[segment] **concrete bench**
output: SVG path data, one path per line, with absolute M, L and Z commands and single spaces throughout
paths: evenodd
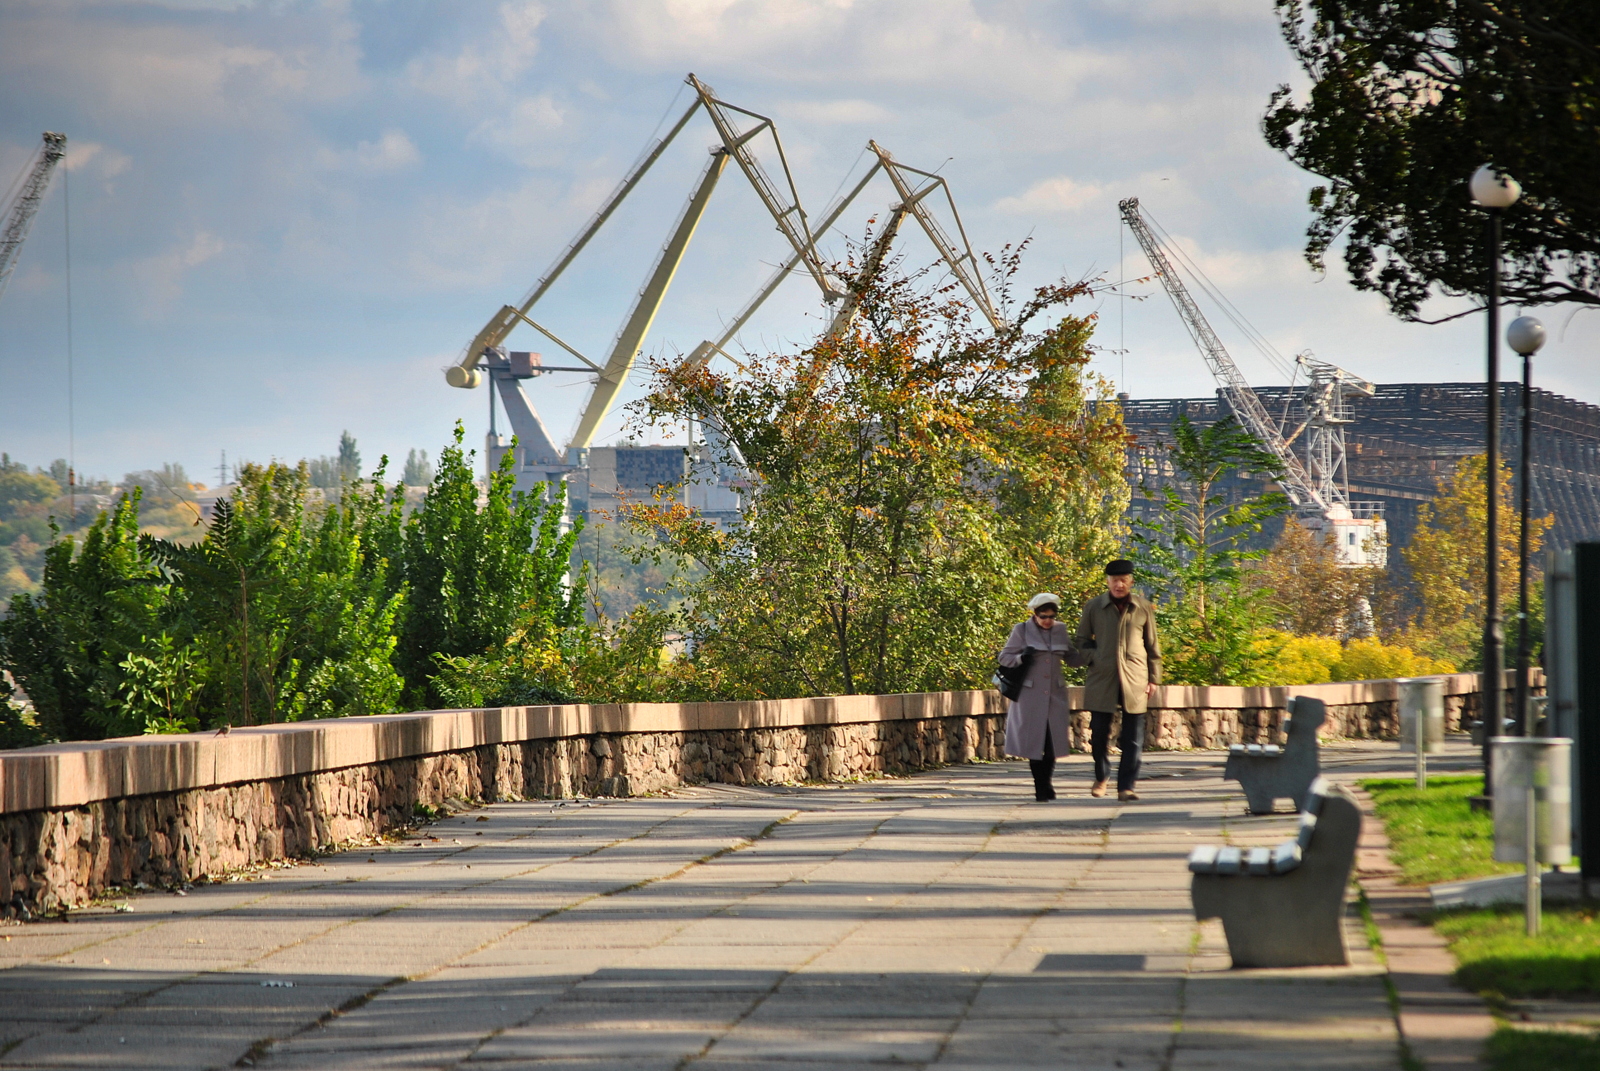
M 1297 836 L 1274 847 L 1200 846 L 1189 857 L 1192 902 L 1197 920 L 1221 917 L 1235 969 L 1341 965 L 1349 963 L 1343 922 L 1347 892 L 1362 820 L 1359 807 L 1349 791 L 1318 777 L 1308 792 Z
M 1241 784 L 1251 813 L 1260 814 L 1271 813 L 1278 798 L 1291 797 L 1297 809 L 1304 810 L 1309 787 L 1321 772 L 1317 731 L 1326 720 L 1326 706 L 1321 699 L 1301 696 L 1291 698 L 1287 704 L 1290 716 L 1286 729 L 1288 737 L 1286 746 L 1234 744 L 1230 748 L 1223 775 L 1225 780 L 1236 780 Z

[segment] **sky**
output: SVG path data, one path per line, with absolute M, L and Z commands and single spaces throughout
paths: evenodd
M 773 118 L 803 203 L 813 216 L 865 170 L 868 139 L 947 180 L 977 250 L 1030 240 L 1022 281 L 1142 278 L 1150 271 L 1118 217 L 1117 200 L 1134 195 L 1253 327 L 1284 357 L 1306 350 L 1377 382 L 1481 380 L 1485 349 L 1481 316 L 1437 326 L 1400 323 L 1377 296 L 1354 291 L 1335 264 L 1319 275 L 1302 258 L 1311 177 L 1264 145 L 1259 120 L 1275 87 L 1302 84 L 1266 0 L 573 0 L 568 3 L 390 0 L 325 3 L 9 1 L 0 5 L 0 190 L 24 169 L 44 130 L 67 133 L 70 148 L 0 302 L 0 450 L 31 466 L 71 455 L 81 473 L 108 478 L 173 461 L 214 485 L 220 458 L 262 461 L 334 454 L 342 430 L 355 436 L 367 466 L 417 447 L 435 455 L 461 420 L 469 446 L 482 446 L 488 391 L 451 389 L 441 374 L 497 309 L 524 296 L 656 134 L 691 102 L 683 79 L 692 71 L 727 101 Z M 643 395 L 650 362 L 691 350 L 737 311 L 788 250 L 745 180 L 731 167 L 720 182 L 631 378 L 596 441 L 671 441 L 671 430 L 629 427 L 626 403 Z M 716 135 L 698 116 L 534 312 L 536 318 L 590 357 L 603 357 L 699 175 Z M 1147 282 L 1078 306 L 1099 316 L 1095 368 L 1137 398 L 1210 395 L 1215 384 L 1164 294 Z M 1541 310 L 1552 336 L 1537 365 L 1540 386 L 1600 404 L 1600 317 Z M 785 284 L 738 340 L 750 351 L 803 348 L 823 320 L 816 289 L 802 276 Z M 553 374 L 528 382 L 530 396 L 560 443 L 572 433 L 589 389 L 582 376 Z M 893 198 L 880 177 L 821 244 L 836 259 Z M 1233 322 L 1206 306 L 1220 335 L 1253 383 L 1285 381 Z M 897 248 L 909 266 L 932 262 L 933 248 L 909 227 Z M 560 351 L 525 327 L 508 344 L 556 358 Z M 777 155 L 762 141 L 756 155 L 777 174 Z

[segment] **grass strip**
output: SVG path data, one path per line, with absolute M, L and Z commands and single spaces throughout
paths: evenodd
M 1524 1029 L 1502 1026 L 1489 1039 L 1483 1052 L 1489 1071 L 1591 1071 L 1600 1066 L 1600 1037 L 1546 1030 Z
M 1462 908 L 1432 913 L 1429 920 L 1437 931 L 1448 940 L 1459 965 L 1455 977 L 1463 987 L 1508 998 L 1569 996 L 1600 993 L 1600 905 L 1590 903 L 1546 904 L 1539 937 L 1526 936 L 1523 907 L 1515 903 L 1488 908 Z
M 1493 861 L 1493 820 L 1489 814 L 1471 809 L 1467 799 L 1482 790 L 1481 776 L 1431 776 L 1426 789 L 1418 791 L 1412 778 L 1387 778 L 1362 781 L 1389 836 L 1391 860 L 1401 868 L 1405 884 L 1430 884 L 1516 872 L 1518 865 Z

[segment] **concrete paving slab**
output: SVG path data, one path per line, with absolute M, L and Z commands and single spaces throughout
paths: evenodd
M 3 1066 L 200 1068 L 234 1065 L 258 1039 L 275 1038 L 255 1066 L 278 1068 L 667 1068 L 694 1056 L 694 1067 L 846 1070 L 894 1063 L 943 1068 L 1316 1067 L 1331 1052 L 1355 1066 L 1398 1066 L 1398 1039 L 1375 960 L 1328 972 L 1230 972 L 1220 928 L 1191 922 L 1184 857 L 1195 842 L 1272 843 L 1293 826 L 1292 816 L 1244 820 L 1243 802 L 1200 755 L 1152 754 L 1152 778 L 1136 808 L 1076 797 L 1036 807 L 1021 763 L 978 764 L 859 785 L 790 787 L 700 786 L 666 797 L 557 808 L 543 801 L 482 808 L 487 824 L 456 817 L 391 850 L 353 851 L 259 881 L 131 898 L 131 912 L 1 929 L 0 1009 Z

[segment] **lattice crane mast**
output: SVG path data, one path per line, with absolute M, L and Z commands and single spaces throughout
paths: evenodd
M 1386 526 L 1380 516 L 1357 516 L 1340 476 L 1346 461 L 1342 426 L 1348 422 L 1347 398 L 1373 395 L 1373 384 L 1306 353 L 1296 359 L 1310 381 L 1304 400 L 1306 420 L 1288 437 L 1270 415 L 1198 307 L 1142 213 L 1137 197 L 1119 201 L 1121 216 L 1137 240 L 1217 382 L 1228 405 L 1243 427 L 1270 450 L 1284 468 L 1281 485 L 1304 526 L 1334 536 L 1337 559 L 1347 565 L 1382 564 Z M 1292 449 L 1292 442 L 1303 432 L 1307 432 L 1307 462 Z
M 47 131 L 43 136 L 42 146 L 10 206 L 5 210 L 5 229 L 0 234 L 0 296 L 3 294 L 17 261 L 18 256 L 47 190 L 55 168 L 65 153 L 66 135 Z
M 813 230 L 801 205 L 776 127 L 771 118 L 719 99 L 712 88 L 689 73 L 686 82 L 694 91 L 694 100 L 663 137 L 648 146 L 644 154 L 518 306 L 504 305 L 466 347 L 458 361 L 444 372 L 450 386 L 469 389 L 479 386 L 487 375 L 493 380 L 519 442 L 519 485 L 546 482 L 585 464 L 586 453 L 633 366 L 720 177 L 731 160 L 744 175 L 794 252 L 788 266 L 803 264 L 829 304 L 845 296 L 842 283 L 832 276 L 816 247 Z M 720 139 L 617 335 L 603 365 L 593 361 L 531 316 L 533 309 L 695 115 L 704 109 Z M 522 388 L 520 381 L 553 371 L 594 374 L 594 386 L 566 450 L 559 450 Z M 545 366 L 537 354 L 506 352 L 503 341 L 521 324 L 532 327 L 578 361 L 580 366 Z M 769 135 L 783 178 L 775 182 L 757 159 L 750 144 L 761 135 Z M 490 441 L 491 462 L 504 448 Z M 829 221 L 844 209 L 840 204 Z

